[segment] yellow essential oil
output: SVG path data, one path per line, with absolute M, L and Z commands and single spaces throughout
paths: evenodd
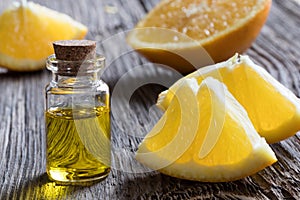
M 46 123 L 47 145 L 47 172 L 50 178 L 56 181 L 65 182 L 79 182 L 100 180 L 106 177 L 110 171 L 110 115 L 109 108 L 105 106 L 99 106 L 101 107 L 89 108 L 51 108 L 46 111 L 45 115 Z

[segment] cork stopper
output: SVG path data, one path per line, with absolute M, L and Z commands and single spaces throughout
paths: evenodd
M 84 62 L 85 60 L 94 59 L 96 56 L 96 43 L 95 41 L 87 40 L 61 40 L 59 41 L 55 41 L 53 44 L 55 55 L 57 60 L 59 60 L 58 67 L 58 73 L 62 74 L 62 75 L 66 74 L 71 75 L 76 75 L 80 68 L 83 67 L 88 67 Z

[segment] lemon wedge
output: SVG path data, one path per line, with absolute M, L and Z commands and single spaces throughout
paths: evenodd
M 246 110 L 255 128 L 260 135 L 266 139 L 268 143 L 275 143 L 294 135 L 300 128 L 300 100 L 288 89 L 271 76 L 266 70 L 256 64 L 247 56 L 237 55 L 224 62 L 202 68 L 194 72 L 179 80 L 170 87 L 170 89 L 161 93 L 158 98 L 157 105 L 164 110 L 169 106 L 174 94 L 181 82 L 188 78 L 195 77 L 199 84 L 205 77 L 213 77 L 224 83 L 232 94 Z
M 254 128 L 245 110 L 232 95 L 227 89 L 225 85 L 213 78 L 209 77 L 201 82 L 200 87 L 195 79 L 186 79 L 182 81 L 171 102 L 163 116 L 140 144 L 136 155 L 136 159 L 150 168 L 171 176 L 184 179 L 208 182 L 221 182 L 237 180 L 255 173 L 277 161 L 275 154 L 266 142 L 264 138 L 260 137 Z
M 45 65 L 45 59 L 51 54 L 53 54 L 52 42 L 57 40 L 78 39 L 83 39 L 87 32 L 87 27 L 74 20 L 69 16 L 31 2 L 28 3 L 24 4 L 15 3 L 3 12 L 0 16 L 0 66 L 15 71 L 33 71 L 42 69 Z

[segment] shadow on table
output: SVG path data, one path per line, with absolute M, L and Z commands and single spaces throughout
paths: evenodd
M 184 199 L 198 198 L 201 197 L 201 199 L 206 198 L 210 199 L 216 197 L 213 190 L 209 190 L 207 189 L 213 186 L 218 184 L 211 184 L 192 181 L 183 180 L 164 175 L 158 173 L 158 174 L 139 177 L 134 178 L 126 181 L 121 186 L 116 188 L 114 192 L 113 192 L 115 196 L 111 199 L 127 200 L 136 199 Z
M 126 200 L 139 199 L 139 197 L 144 196 L 145 198 L 145 194 L 148 197 L 156 195 L 154 194 L 159 194 L 163 192 L 162 189 L 162 177 L 160 174 L 156 173 L 155 174 L 143 175 L 140 177 L 134 177 L 133 179 L 133 176 L 137 176 L 132 174 L 132 178 L 128 178 L 127 180 L 122 181 L 122 184 L 117 186 L 112 192 L 110 198 L 111 199 Z
M 229 182 L 223 183 L 209 183 L 193 181 L 184 180 L 175 178 L 161 174 L 157 174 L 141 177 L 139 177 L 125 181 L 120 187 L 117 187 L 113 193 L 116 195 L 113 199 L 125 200 L 138 199 L 206 199 L 255 199 L 253 198 L 261 199 L 265 199 L 266 197 L 261 190 L 258 185 L 251 183 L 251 178 L 242 179 L 238 181 Z
M 74 193 L 79 191 L 82 190 L 88 186 L 91 186 L 95 184 L 93 183 L 92 183 L 88 185 L 65 185 L 56 183 L 50 180 L 49 179 L 46 173 L 44 173 L 30 180 L 27 180 L 25 183 L 14 189 L 9 193 L 6 194 L 2 197 L 0 199 L 55 199 L 67 199 L 71 197 Z M 97 183 L 99 182 L 94 182 Z

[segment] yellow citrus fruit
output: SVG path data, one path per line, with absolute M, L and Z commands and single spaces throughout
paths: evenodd
M 83 39 L 87 32 L 87 28 L 67 15 L 63 14 L 31 2 L 26 3 L 28 4 L 20 4 L 16 3 L 4 11 L 0 16 L 0 66 L 8 68 L 9 70 L 20 71 L 32 71 L 42 69 L 45 64 L 45 60 L 49 55 L 53 53 L 52 42 L 56 40 L 75 39 Z
M 213 77 L 223 82 L 228 88 L 233 95 L 246 110 L 257 132 L 269 142 L 267 143 L 274 143 L 282 140 L 294 135 L 298 131 L 300 130 L 300 100 L 288 89 L 281 84 L 275 79 L 263 68 L 253 63 L 253 62 L 248 56 L 237 55 L 224 62 L 202 68 L 194 72 L 179 80 L 169 88 L 170 89 L 161 93 L 158 98 L 157 105 L 164 110 L 168 107 L 174 95 L 174 91 L 176 91 L 184 79 L 194 77 L 198 80 L 199 84 L 205 77 Z
M 255 0 L 251 1 L 229 0 L 218 1 L 198 0 L 186 0 L 182 1 L 174 0 L 163 0 L 143 19 L 136 25 L 136 29 L 130 32 L 127 39 L 129 44 L 135 49 L 152 61 L 168 65 L 184 73 L 194 71 L 196 67 L 200 67 L 203 63 L 203 58 L 208 59 L 202 48 L 208 53 L 215 62 L 223 61 L 234 55 L 236 52 L 240 53 L 246 50 L 256 38 L 265 22 L 267 18 L 271 5 L 271 0 Z M 202 56 L 198 55 L 203 52 Z
M 254 128 L 245 110 L 231 94 L 227 89 L 225 85 L 215 79 L 209 77 L 198 84 L 195 78 L 183 80 L 170 104 L 163 116 L 154 127 L 146 136 L 140 145 L 136 155 L 136 159 L 150 168 L 171 176 L 184 179 L 211 182 L 220 182 L 236 180 L 253 174 L 277 161 L 275 154 L 266 142 L 264 138 L 261 138 Z

